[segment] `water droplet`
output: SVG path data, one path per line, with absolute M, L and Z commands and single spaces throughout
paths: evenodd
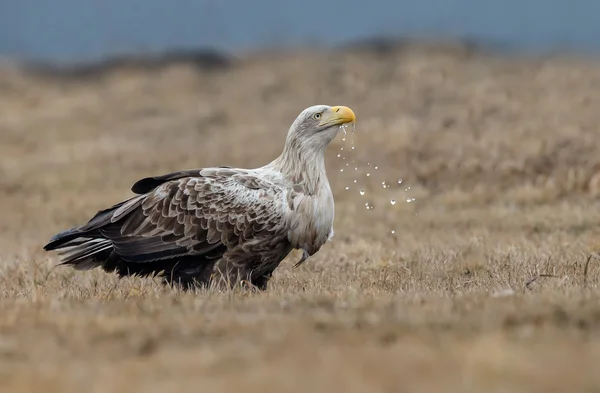
M 361 196 L 365 194 L 365 191 L 364 190 L 360 190 L 359 192 Z
M 406 201 L 408 203 L 414 202 L 416 199 L 414 198 L 407 198 Z
M 342 147 L 339 149 L 343 151 L 345 149 Z
M 391 234 L 395 234 L 395 230 L 391 230 Z
M 359 169 L 356 167 L 353 169 L 356 171 Z
M 350 188 L 351 187 L 347 186 L 346 185 L 345 190 L 349 190 Z
M 396 200 L 395 199 L 391 199 L 390 202 L 393 206 L 394 205 L 396 204 Z
M 346 163 L 346 166 L 349 166 L 349 163 Z
M 386 188 L 386 183 L 384 180 L 382 183 L 383 188 Z
M 353 146 L 352 145 L 351 150 L 355 150 L 355 146 Z
M 398 184 L 401 184 L 403 180 L 401 179 L 403 178 L 399 178 L 398 180 Z
M 352 182 L 357 183 L 357 180 L 356 179 Z
M 378 166 L 375 166 L 374 169 L 377 170 L 378 168 Z
M 366 176 L 369 177 L 370 175 L 370 173 L 367 173 Z
M 369 166 L 371 166 L 371 163 L 369 162 L 366 164 Z
M 341 156 L 341 154 L 337 154 L 337 157 L 340 158 Z
M 345 170 L 342 168 L 341 167 L 340 172 L 343 172 Z

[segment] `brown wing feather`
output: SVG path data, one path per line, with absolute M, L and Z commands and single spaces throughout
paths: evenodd
M 123 259 L 133 262 L 144 262 L 186 255 L 201 255 L 223 245 L 230 249 L 239 244 L 244 244 L 259 238 L 267 238 L 285 232 L 284 220 L 286 204 L 282 189 L 254 174 L 227 168 L 207 168 L 199 171 L 196 177 L 184 177 L 163 183 L 147 194 L 138 208 L 129 214 L 119 225 L 103 229 L 103 234 L 113 241 L 115 250 Z
M 134 193 L 139 194 L 143 194 L 148 193 L 160 185 L 166 182 L 186 177 L 192 177 L 199 176 L 202 169 L 190 169 L 174 172 L 159 176 L 153 177 L 149 177 L 141 179 L 134 184 L 131 189 Z M 217 167 L 219 168 L 227 169 L 231 167 L 227 166 Z

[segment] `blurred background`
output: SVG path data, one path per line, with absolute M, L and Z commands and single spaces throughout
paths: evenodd
M 4 392 L 175 391 L 183 386 L 210 391 L 388 392 L 395 391 L 500 392 L 600 391 L 599 266 L 596 255 L 600 247 L 600 132 L 600 0 L 311 0 L 295 1 L 273 0 L 0 0 L 0 390 Z M 335 237 L 297 270 L 291 267 L 300 257 L 295 253 L 276 270 L 268 292 L 260 294 L 182 294 L 151 279 L 123 279 L 97 270 L 82 272 L 56 267 L 58 257 L 41 249 L 53 234 L 85 222 L 96 212 L 131 196 L 130 187 L 138 179 L 188 168 L 223 165 L 250 167 L 262 166 L 280 154 L 289 125 L 303 109 L 316 104 L 347 105 L 357 114 L 356 133 L 337 137 L 326 152 L 327 170 L 336 205 Z
M 359 119 L 354 157 L 337 157 L 347 141 L 335 140 L 326 160 L 338 206 L 340 233 L 356 231 L 356 210 L 383 228 L 368 235 L 378 239 L 395 231 L 395 223 L 422 209 L 441 210 L 435 198 L 445 198 L 456 203 L 529 203 L 600 194 L 600 160 L 595 150 L 599 77 L 595 57 L 600 49 L 599 3 L 592 1 L 497 1 L 451 0 L 344 2 L 326 0 L 285 3 L 271 0 L 218 2 L 209 0 L 159 1 L 28 1 L 0 3 L 0 173 L 4 198 L 15 200 L 23 209 L 6 208 L 23 225 L 38 228 L 30 209 L 65 221 L 65 214 L 77 223 L 106 201 L 126 197 L 128 188 L 138 178 L 191 167 L 218 165 L 261 166 L 279 154 L 288 126 L 302 109 L 320 102 L 353 106 Z M 45 201 L 56 201 L 58 194 L 70 204 L 40 205 Z M 403 225 L 423 225 L 424 215 Z M 377 175 L 367 176 L 375 165 L 380 169 Z M 390 207 L 390 199 L 407 202 Z M 394 184 L 394 191 L 380 184 Z
M 600 4 L 593 0 L 566 1 L 562 0 L 434 0 L 412 1 L 372 0 L 366 6 L 362 0 L 309 0 L 294 2 L 271 0 L 242 1 L 182 0 L 175 3 L 161 0 L 93 1 L 61 0 L 53 2 L 38 0 L 5 1 L 0 4 L 0 55 L 55 60 L 97 59 L 110 54 L 210 47 L 230 51 L 249 50 L 267 47 L 286 48 L 290 45 L 315 44 L 331 45 L 372 36 L 459 38 L 505 49 L 544 51 L 560 49 L 591 51 L 600 51 L 600 31 L 597 20 Z

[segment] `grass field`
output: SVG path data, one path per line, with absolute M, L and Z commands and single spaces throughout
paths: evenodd
M 560 57 L 536 58 L 482 53 L 465 47 L 410 45 L 384 48 L 355 47 L 326 52 L 313 51 L 249 54 L 218 70 L 182 62 L 147 68 L 129 65 L 71 76 L 34 73 L 6 63 L 0 74 L 0 392 L 416 392 L 600 392 L 600 258 L 593 253 L 600 250 L 600 61 Z M 180 169 L 217 165 L 251 167 L 265 164 L 280 153 L 289 124 L 303 108 L 318 103 L 351 106 L 358 117 L 352 152 L 349 137 L 338 136 L 327 152 L 328 171 L 336 201 L 336 238 L 298 269 L 292 267 L 300 255 L 296 252 L 283 262 L 266 292 L 186 293 L 166 288 L 151 279 L 123 279 L 99 271 L 79 272 L 56 266 L 57 255 L 42 252 L 42 246 L 56 232 L 87 221 L 96 211 L 130 196 L 129 187 L 140 178 Z

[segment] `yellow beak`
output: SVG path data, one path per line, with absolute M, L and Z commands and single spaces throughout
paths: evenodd
M 343 106 L 335 106 L 330 109 L 328 114 L 324 116 L 324 117 L 320 123 L 320 125 L 338 125 L 355 122 L 356 118 L 354 112 L 349 107 Z

